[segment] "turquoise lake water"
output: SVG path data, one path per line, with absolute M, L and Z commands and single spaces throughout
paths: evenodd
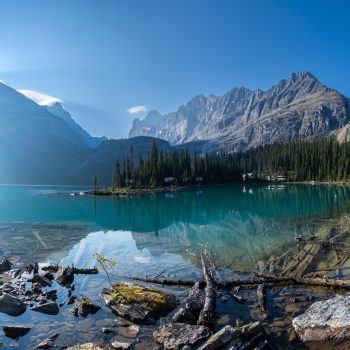
M 62 187 L 0 186 L 0 255 L 16 255 L 26 260 L 52 261 L 59 262 L 75 254 L 75 262 L 79 263 L 82 258 L 87 265 L 92 248 L 102 250 L 105 255 L 117 254 L 113 249 L 118 246 L 124 254 L 132 254 L 133 258 L 127 262 L 137 268 L 147 261 L 172 256 L 171 260 L 190 261 L 196 251 L 206 245 L 211 251 L 219 266 L 225 266 L 232 258 L 243 255 L 246 263 L 251 264 L 275 245 L 284 240 L 292 239 L 299 234 L 312 234 L 323 221 L 342 216 L 350 210 L 350 188 L 343 186 L 274 185 L 246 186 L 236 186 L 197 188 L 176 192 L 169 192 L 123 198 L 110 197 L 74 196 L 68 195 L 87 188 Z
M 243 272 L 253 269 L 261 258 L 267 256 L 273 247 L 300 234 L 307 236 L 316 232 L 320 225 L 347 214 L 350 209 L 350 188 L 343 186 L 320 185 L 316 186 L 302 185 L 239 185 L 231 186 L 194 188 L 177 192 L 169 192 L 123 198 L 111 197 L 73 196 L 69 193 L 87 190 L 86 188 L 62 187 L 0 186 L 0 256 L 17 256 L 22 263 L 51 262 L 62 265 L 73 264 L 82 268 L 94 265 L 92 254 L 97 251 L 117 260 L 116 273 L 125 275 L 154 276 L 165 270 L 164 276 L 186 279 L 200 278 L 201 271 L 198 265 L 198 254 L 205 247 L 210 251 L 217 267 L 226 267 Z M 0 332 L 0 341 L 7 346 L 21 349 L 32 348 L 48 336 L 58 332 L 57 344 L 63 346 L 92 341 L 102 340 L 101 327 L 113 325 L 113 314 L 105 307 L 94 316 L 84 319 L 74 317 L 67 306 L 63 306 L 58 316 L 53 317 L 28 311 L 16 319 L 0 313 L 0 324 L 25 324 L 33 327 L 29 335 L 16 342 L 9 340 Z M 77 275 L 75 282 L 77 295 L 82 293 L 102 306 L 99 291 L 108 284 L 102 273 L 94 276 Z M 145 334 L 139 348 L 147 349 L 146 343 L 153 337 Z M 59 290 L 59 304 L 67 300 L 67 292 Z M 188 291 L 174 287 L 171 291 L 183 297 Z M 247 322 L 252 321 L 245 311 L 240 317 Z M 235 322 L 236 313 L 230 320 L 223 316 L 224 322 Z

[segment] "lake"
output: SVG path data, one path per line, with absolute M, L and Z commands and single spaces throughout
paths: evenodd
M 193 279 L 200 278 L 199 253 L 205 247 L 211 254 L 213 262 L 217 268 L 229 268 L 236 272 L 248 272 L 257 268 L 259 262 L 269 255 L 273 248 L 286 241 L 293 241 L 298 234 L 307 237 L 313 235 L 324 223 L 348 213 L 350 208 L 350 188 L 343 186 L 321 185 L 249 185 L 201 187 L 175 192 L 166 192 L 128 197 L 114 197 L 72 196 L 71 193 L 87 190 L 86 188 L 38 186 L 0 186 L 0 256 L 17 256 L 22 263 L 49 262 L 65 265 L 74 263 L 77 267 L 90 267 L 94 265 L 92 254 L 97 251 L 108 257 L 117 259 L 116 272 L 123 275 L 156 276 L 164 270 L 164 275 L 170 278 Z M 94 341 L 101 326 L 110 324 L 113 320 L 108 309 L 104 309 L 93 318 L 77 319 L 70 313 L 68 307 L 64 306 L 59 316 L 55 317 L 28 312 L 15 319 L 0 313 L 0 323 L 12 323 L 41 324 L 30 332 L 30 338 L 12 343 L 0 333 L 0 342 L 21 348 L 26 344 L 34 345 L 48 333 L 59 330 L 60 334 L 69 334 L 69 339 L 79 342 Z M 81 276 L 76 280 L 77 290 L 100 304 L 99 291 L 106 283 L 104 276 L 100 274 L 96 276 Z M 81 332 L 85 325 L 80 322 L 90 322 L 89 332 Z M 69 345 L 67 338 L 63 338 L 57 344 Z M 187 292 L 182 289 L 176 289 L 179 296 Z M 58 300 L 64 301 L 67 296 L 61 293 Z

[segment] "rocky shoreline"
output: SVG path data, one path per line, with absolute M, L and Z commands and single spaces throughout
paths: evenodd
M 25 323 L 15 321 L 17 317 L 28 312 L 33 312 L 55 318 L 60 314 L 63 307 L 68 307 L 70 312 L 78 318 L 88 320 L 105 307 L 110 310 L 109 316 L 109 326 L 100 326 L 101 340 L 94 343 L 61 345 L 59 333 L 49 334 L 37 343 L 36 348 L 45 349 L 56 347 L 76 350 L 81 349 L 198 349 L 202 350 L 223 349 L 268 349 L 289 348 L 303 348 L 326 349 L 330 347 L 342 349 L 347 347 L 350 320 L 350 296 L 345 295 L 342 288 L 336 290 L 320 287 L 304 287 L 294 286 L 287 283 L 265 284 L 259 289 L 254 288 L 246 275 L 246 285 L 241 280 L 238 287 L 222 288 L 216 287 L 213 315 L 205 313 L 204 321 L 200 321 L 202 313 L 208 306 L 208 291 L 204 283 L 196 283 L 190 288 L 183 287 L 183 297 L 179 298 L 164 286 L 159 284 L 128 281 L 123 280 L 100 290 L 102 304 L 92 301 L 81 293 L 76 293 L 75 283 L 79 274 L 97 274 L 96 269 L 79 269 L 74 267 L 32 265 L 20 269 L 9 259 L 4 258 L 0 263 L 0 313 L 8 316 L 8 322 L 3 322 L 2 326 L 4 335 L 15 342 L 30 336 L 32 328 Z M 219 286 L 217 278 L 213 271 L 207 277 Z M 230 317 L 228 309 L 232 309 L 236 319 Z M 59 296 L 62 290 L 66 294 L 63 301 Z M 144 341 L 144 333 L 148 334 L 148 341 Z M 86 327 L 83 331 L 89 332 L 89 322 Z M 280 343 L 279 338 L 286 339 Z M 224 271 L 219 271 L 222 277 Z

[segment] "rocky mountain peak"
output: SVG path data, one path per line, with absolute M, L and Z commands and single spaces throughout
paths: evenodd
M 283 79 L 266 91 L 260 90 L 253 91 L 244 87 L 234 88 L 221 96 L 211 95 L 207 97 L 199 95 L 179 107 L 177 111 L 163 115 L 157 124 L 148 129 L 141 121 L 135 122 L 128 136 L 136 136 L 143 135 L 160 137 L 173 144 L 177 144 L 199 140 L 205 140 L 218 145 L 226 150 L 241 150 L 277 141 L 286 142 L 294 140 L 333 133 L 342 128 L 350 122 L 350 113 L 349 100 L 345 98 L 338 92 L 325 86 L 314 76 L 310 72 L 302 71 L 290 75 L 287 79 Z

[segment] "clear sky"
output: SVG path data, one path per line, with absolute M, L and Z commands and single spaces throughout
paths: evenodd
M 31 90 L 59 98 L 77 121 L 93 135 L 113 137 L 126 137 L 133 118 L 145 116 L 145 110 L 156 109 L 163 113 L 172 111 L 195 95 L 221 94 L 236 86 L 265 89 L 294 72 L 304 70 L 310 71 L 323 82 L 350 97 L 350 1 L 324 0 L 163 0 L 22 0 L 10 1 L 0 0 L 0 80 L 17 89 Z

